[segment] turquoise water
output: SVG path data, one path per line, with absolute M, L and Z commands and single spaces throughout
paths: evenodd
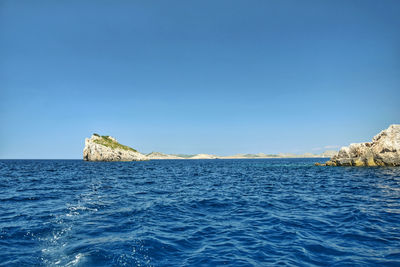
M 79 160 L 0 160 L 0 266 L 214 266 L 218 265 L 239 266 L 400 266 L 400 168 L 315 167 L 315 159 L 255 159 L 251 160 L 158 160 L 143 162 L 86 162 Z

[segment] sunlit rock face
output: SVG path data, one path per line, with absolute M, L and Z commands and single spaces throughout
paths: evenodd
M 372 142 L 351 144 L 347 147 L 342 147 L 337 155 L 334 156 L 324 164 L 328 166 L 400 166 L 400 124 L 394 124 L 387 129 L 382 131 L 372 139 Z
M 86 161 L 137 161 L 148 160 L 148 158 L 134 149 L 123 145 L 119 144 L 115 138 L 108 136 L 100 136 L 96 134 L 92 134 L 91 138 L 85 138 L 85 146 L 83 152 L 83 159 Z

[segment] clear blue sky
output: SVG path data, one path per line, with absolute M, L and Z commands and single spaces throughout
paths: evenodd
M 94 132 L 115 136 L 120 142 L 144 152 L 159 151 L 169 153 L 211 153 L 223 155 L 238 153 L 321 152 L 326 147 L 335 147 L 369 140 L 377 133 L 391 124 L 400 122 L 400 1 L 335 0 L 329 1 L 243 1 L 36 1 L 0 0 L 0 158 L 81 158 L 85 138 Z

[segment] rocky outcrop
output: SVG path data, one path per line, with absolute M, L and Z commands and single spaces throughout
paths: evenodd
M 167 154 L 166 154 L 159 152 L 152 152 L 146 155 L 149 159 L 185 159 L 183 158 L 178 156 Z
M 137 161 L 148 160 L 148 158 L 134 149 L 123 145 L 118 143 L 116 139 L 110 136 L 100 136 L 96 134 L 92 134 L 91 138 L 85 138 L 85 146 L 83 152 L 83 159 L 87 161 Z
M 400 124 L 392 125 L 387 129 L 381 132 L 372 139 L 372 142 L 351 144 L 350 146 L 341 148 L 339 152 L 323 165 L 330 166 L 400 166 Z

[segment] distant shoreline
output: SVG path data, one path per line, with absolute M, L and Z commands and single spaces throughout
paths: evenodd
M 228 156 L 221 156 L 209 154 L 197 154 L 193 155 L 177 154 L 166 154 L 158 152 L 153 152 L 145 155 L 150 159 L 193 159 L 191 160 L 198 159 L 272 159 L 277 158 L 275 159 L 284 158 L 330 158 L 337 153 L 333 151 L 328 153 L 328 151 L 323 154 L 313 154 L 309 153 L 301 154 L 297 155 L 297 154 L 284 153 L 278 154 L 266 154 L 262 153 L 254 154 L 239 154 Z
M 152 160 L 209 160 L 218 159 L 222 160 L 237 159 L 314 159 L 316 158 L 325 159 L 330 157 L 326 157 L 318 156 L 316 157 L 266 157 L 260 158 L 262 157 L 254 158 L 230 158 L 222 157 L 209 159 L 203 158 L 205 159 L 182 158 L 178 159 L 149 159 Z M 24 161 L 32 160 L 43 161 L 61 160 L 70 161 L 82 161 L 82 159 L 81 158 L 71 159 L 67 159 L 57 158 L 51 159 L 45 158 L 47 159 L 33 158 L 29 159 L 13 158 L 3 158 L 5 159 L 0 159 L 0 161 L 4 160 L 5 161 L 13 160 Z M 121 162 L 135 162 L 133 161 L 118 161 Z M 117 161 L 108 161 L 111 162 L 119 162 Z M 96 161 L 99 162 L 103 162 L 101 161 Z
M 280 153 L 276 154 L 270 153 L 238 153 L 233 155 L 223 156 L 202 153 L 198 154 L 169 154 L 155 151 L 145 154 L 131 147 L 119 143 L 114 137 L 107 135 L 100 135 L 94 132 L 90 138 L 85 138 L 85 146 L 83 150 L 83 159 L 87 161 L 137 161 L 157 159 L 246 159 L 291 158 L 330 158 L 338 153 L 336 151 L 328 150 L 320 154 L 306 153 L 301 154 L 287 153 Z

